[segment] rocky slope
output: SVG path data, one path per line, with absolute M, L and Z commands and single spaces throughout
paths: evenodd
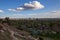
M 22 30 L 22 31 L 17 29 L 10 26 L 6 23 L 1 24 L 0 22 L 0 40 L 41 40 L 39 38 L 35 38 L 30 35 L 29 33 Z M 44 40 L 53 40 L 49 38 L 48 38 L 44 38 Z
M 0 40 L 37 40 L 30 35 L 28 35 L 30 34 L 24 31 L 19 30 L 15 28 L 11 27 L 5 23 L 3 24 L 0 23 Z

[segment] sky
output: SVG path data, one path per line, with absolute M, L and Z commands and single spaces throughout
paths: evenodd
M 0 0 L 0 18 L 10 17 L 11 18 L 60 18 L 60 0 Z

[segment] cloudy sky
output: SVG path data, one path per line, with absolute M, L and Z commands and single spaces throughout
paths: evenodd
M 8 17 L 13 18 L 60 18 L 60 0 L 0 0 L 0 18 Z

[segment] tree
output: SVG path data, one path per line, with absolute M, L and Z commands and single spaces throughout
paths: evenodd
M 6 16 L 5 21 L 9 26 L 10 24 L 10 22 L 9 17 L 7 17 Z

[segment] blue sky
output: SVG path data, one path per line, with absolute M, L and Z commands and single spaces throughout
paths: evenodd
M 3 17 L 17 18 L 60 18 L 60 0 L 0 0 L 0 17 L 4 18 Z

